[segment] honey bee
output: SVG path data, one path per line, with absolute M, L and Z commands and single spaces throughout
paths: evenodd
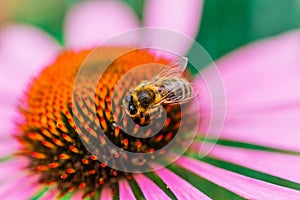
M 194 90 L 191 83 L 182 77 L 182 72 L 186 69 L 188 61 L 187 57 L 181 57 L 181 58 L 170 63 L 161 70 L 152 80 L 148 81 L 144 81 L 139 84 L 134 89 L 130 91 L 130 94 L 126 96 L 123 102 L 125 107 L 125 111 L 132 119 L 136 123 L 142 126 L 150 124 L 151 120 L 150 114 L 155 112 L 159 110 L 159 106 L 171 104 L 175 104 L 184 103 L 192 99 L 198 95 Z

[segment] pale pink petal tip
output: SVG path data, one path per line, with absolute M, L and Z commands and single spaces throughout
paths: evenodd
M 14 116 L 18 101 L 34 75 L 37 75 L 43 68 L 54 60 L 60 48 L 56 41 L 50 36 L 43 31 L 28 25 L 15 24 L 3 27 L 0 32 L 0 93 L 2 97 L 0 100 L 1 115 L 0 113 L 0 129 L 1 135 L 6 134 L 11 134 L 12 128 L 12 119 Z
M 221 74 L 223 80 L 226 93 L 226 120 L 222 135 L 224 139 L 236 140 L 283 149 L 300 151 L 300 134 L 298 133 L 300 129 L 300 108 L 299 104 L 300 100 L 300 81 L 299 77 L 300 71 L 300 31 L 296 30 L 281 35 L 256 42 L 239 49 L 225 56 L 216 62 Z M 224 113 L 214 112 L 215 118 L 221 117 Z M 209 74 L 209 67 L 201 73 L 203 74 Z M 220 98 L 215 102 L 223 102 Z M 212 80 L 216 79 L 220 77 L 212 77 Z M 198 84 L 202 83 L 199 77 Z M 219 106 L 215 104 L 212 106 Z
M 189 0 L 185 1 L 177 0 L 163 0 L 165 1 L 157 0 L 146 1 L 145 7 L 144 18 L 144 27 L 155 27 L 172 30 L 188 36 L 188 37 L 195 38 L 197 34 L 199 28 L 202 10 L 203 0 Z M 174 37 L 168 39 L 170 45 L 173 43 L 178 43 L 177 50 L 183 54 L 187 52 L 190 47 L 191 43 L 186 40 L 182 41 L 178 40 L 178 38 Z M 153 34 L 149 35 L 147 39 L 150 40 L 152 39 L 157 41 L 158 35 Z
M 162 1 L 158 0 L 152 0 L 147 2 L 145 6 L 144 23 L 145 27 L 156 27 L 169 29 L 180 32 L 187 35 L 191 37 L 195 37 L 198 31 L 201 16 L 203 0 L 189 0 L 185 1 L 177 0 L 166 0 Z
M 130 8 L 121 2 L 117 1 L 89 1 L 77 5 L 71 9 L 66 18 L 65 25 L 65 34 L 66 46 L 77 49 L 93 47 L 110 38 L 115 35 L 119 34 L 122 32 L 130 30 L 138 27 L 139 23 L 137 18 Z
M 11 75 L 10 79 L 18 80 L 24 76 L 27 75 L 31 75 L 37 72 L 41 69 L 47 64 L 53 60 L 60 48 L 56 40 L 49 35 L 45 32 L 35 27 L 29 25 L 16 24 L 3 27 L 0 32 L 0 56 L 1 60 L 5 59 L 5 63 L 10 65 L 5 66 L 1 66 L 1 74 Z

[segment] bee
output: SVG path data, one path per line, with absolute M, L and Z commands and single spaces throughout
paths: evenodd
M 159 107 L 170 104 L 175 104 L 184 103 L 192 99 L 198 95 L 194 90 L 191 83 L 182 77 L 182 72 L 186 69 L 188 61 L 187 57 L 182 57 L 170 63 L 161 70 L 152 80 L 144 81 L 137 85 L 134 89 L 130 91 L 130 94 L 126 96 L 123 102 L 125 108 L 125 112 L 131 117 L 134 122 L 142 126 L 150 125 L 151 119 L 150 114 L 151 114 L 159 110 Z

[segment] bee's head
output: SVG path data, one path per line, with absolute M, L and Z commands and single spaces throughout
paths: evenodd
M 132 95 L 128 95 L 127 97 L 126 95 L 125 102 L 125 108 L 127 112 L 130 116 L 135 116 L 138 112 L 138 111 L 133 101 L 133 97 Z
M 125 99 L 125 108 L 126 112 L 132 119 L 135 123 L 140 125 L 143 126 L 148 125 L 151 121 L 150 116 L 148 112 L 141 112 L 142 109 L 140 104 L 137 105 L 141 107 L 137 107 L 135 102 L 134 101 L 133 95 L 129 94 L 131 95 L 126 96 Z
M 149 91 L 145 90 L 143 91 L 139 91 L 137 94 L 138 101 L 140 106 L 145 109 L 147 109 L 149 107 L 152 100 L 152 96 L 150 95 Z

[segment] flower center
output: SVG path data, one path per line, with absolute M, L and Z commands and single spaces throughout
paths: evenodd
M 100 146 L 106 148 L 105 139 L 97 133 L 101 130 L 109 140 L 121 149 L 132 152 L 148 153 L 164 147 L 175 136 L 180 124 L 180 109 L 178 105 L 170 105 L 166 107 L 167 117 L 160 132 L 150 137 L 140 138 L 131 135 L 139 131 L 139 125 L 125 131 L 115 124 L 117 120 L 125 128 L 129 120 L 121 108 L 123 98 L 135 83 L 129 79 L 116 92 L 115 86 L 117 82 L 129 69 L 142 64 L 157 62 L 164 64 L 169 62 L 162 59 L 158 61 L 154 56 L 145 50 L 136 50 L 111 63 L 109 69 L 105 71 L 96 88 L 90 83 L 94 73 L 81 76 L 82 93 L 74 95 L 74 85 L 76 76 L 84 60 L 91 51 L 86 50 L 78 53 L 70 52 L 63 52 L 53 64 L 44 69 L 38 77 L 33 80 L 20 106 L 20 111 L 24 119 L 19 125 L 20 134 L 16 136 L 23 146 L 18 155 L 29 157 L 30 163 L 28 167 L 29 171 L 40 175 L 39 183 L 56 185 L 61 195 L 80 189 L 87 195 L 91 196 L 105 184 L 113 185 L 122 177 L 128 177 L 130 174 L 109 167 L 110 158 L 103 154 L 103 158 L 97 159 L 101 153 L 96 156 L 86 149 L 86 143 L 95 150 Z M 103 67 L 107 63 L 111 62 L 112 56 L 120 50 L 116 48 L 102 48 L 99 54 L 98 60 L 103 61 L 102 65 L 97 62 L 97 67 Z M 116 154 L 110 156 L 119 157 L 124 163 L 128 161 L 125 154 Z M 145 136 L 151 133 L 151 127 L 144 132 Z M 113 97 L 113 92 L 119 95 Z M 137 163 L 141 165 L 148 163 Z M 96 113 L 91 112 L 96 109 Z

